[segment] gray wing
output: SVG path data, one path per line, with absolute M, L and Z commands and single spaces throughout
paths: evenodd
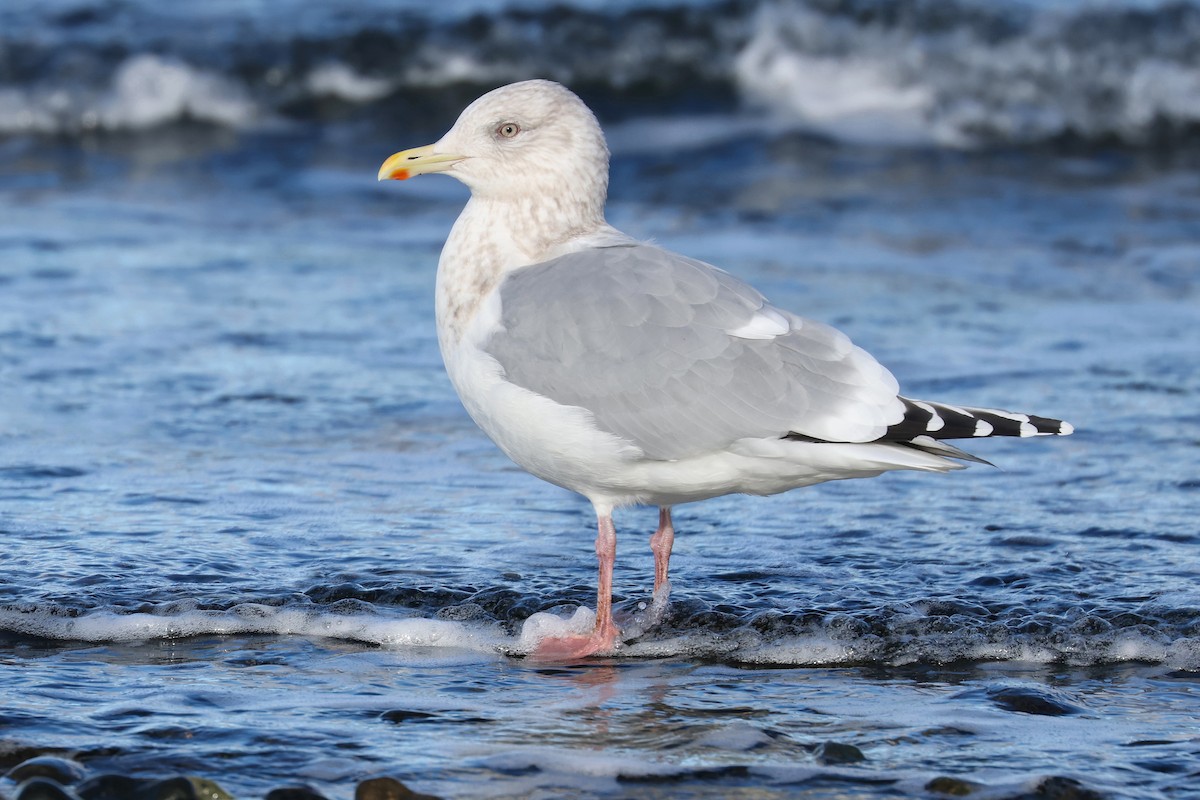
M 837 329 L 774 309 L 755 289 L 715 267 L 646 244 L 584 250 L 510 272 L 500 284 L 501 326 L 484 344 L 484 350 L 496 359 L 511 382 L 561 403 L 587 409 L 601 428 L 637 444 L 650 459 L 677 459 L 721 449 L 740 439 L 801 435 L 828 441 L 871 442 L 904 416 L 894 377 Z

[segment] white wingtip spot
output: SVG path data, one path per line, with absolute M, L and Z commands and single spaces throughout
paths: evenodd
M 914 405 L 929 413 L 930 417 L 926 428 L 927 432 L 932 432 L 940 430 L 945 426 L 945 421 L 931 404 L 920 401 L 915 401 Z
M 977 437 L 985 437 L 991 435 L 995 428 L 989 423 L 981 419 L 976 419 L 976 426 L 973 435 Z
M 1036 427 L 1030 423 L 1024 421 L 1019 428 L 1019 437 L 1029 437 L 1038 435 L 1038 431 Z
M 1074 431 L 1074 427 L 1069 423 L 1064 421 L 1060 423 L 1059 435 L 1071 435 Z

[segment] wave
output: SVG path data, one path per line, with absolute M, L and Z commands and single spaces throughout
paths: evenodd
M 1090 3 L 957 0 L 716 0 L 652 4 L 469 4 L 459 13 L 369 2 L 337 14 L 281 14 L 250 7 L 222 16 L 178 9 L 166 16 L 145 0 L 119 4 L 91 3 L 0 11 L 0 134 L 79 135 L 196 123 L 241 130 L 284 122 L 327 124 L 350 118 L 424 120 L 435 129 L 475 95 L 500 83 L 536 76 L 558 79 L 578 89 L 606 117 L 738 114 L 759 124 L 764 136 L 795 128 L 843 141 L 979 148 L 1073 140 L 1139 147 L 1173 147 L 1195 143 L 1200 125 L 1200 6 L 1193 0 Z
M 191 120 L 229 127 L 245 127 L 259 118 L 260 110 L 239 85 L 224 76 L 206 70 L 193 68 L 178 60 L 143 54 L 124 59 L 114 70 L 106 90 L 99 94 L 82 87 L 58 86 L 23 89 L 11 87 L 0 89 L 0 132 L 55 134 L 94 130 L 144 129 L 187 120 Z
M 712 609 L 692 599 L 661 606 L 626 602 L 617 615 L 627 640 L 618 655 L 628 658 L 682 658 L 779 666 L 939 664 L 988 661 L 1067 664 L 1077 666 L 1134 662 L 1154 663 L 1188 671 L 1200 671 L 1200 610 L 1193 608 L 1113 611 L 1069 609 L 1057 615 L 1020 609 L 1007 615 L 990 614 L 968 603 L 938 600 L 855 613 L 814 611 L 802 614 L 761 611 L 739 615 Z M 471 595 L 455 591 L 360 590 L 332 587 L 316 594 L 342 597 L 332 602 L 294 601 L 243 602 L 224 608 L 201 607 L 190 600 L 146 605 L 138 609 L 75 609 L 52 605 L 10 604 L 0 607 L 0 634 L 56 641 L 100 643 L 159 641 L 211 635 L 271 635 L 348 640 L 403 650 L 465 651 L 492 656 L 528 656 L 544 637 L 587 633 L 595 617 L 588 607 L 563 604 L 529 613 L 539 602 L 505 590 L 487 590 Z M 352 595 L 389 600 L 374 603 Z
M 1069 10 L 1050 4 L 1041 11 L 1015 4 L 992 5 L 912 3 L 847 3 L 772 3 L 759 10 L 750 39 L 738 55 L 734 72 L 745 94 L 774 113 L 836 138 L 874 141 L 930 143 L 960 147 L 1031 144 L 1066 139 L 1146 146 L 1193 139 L 1200 124 L 1200 9 L 1184 2 L 1155 7 L 1086 6 Z

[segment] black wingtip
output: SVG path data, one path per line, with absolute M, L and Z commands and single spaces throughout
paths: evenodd
M 911 441 L 923 435 L 937 440 L 993 437 L 997 436 L 1024 437 L 1043 435 L 1070 435 L 1075 430 L 1071 424 L 1057 419 L 1002 410 L 965 407 L 901 398 L 905 408 L 905 416 L 900 422 L 890 427 L 880 441 Z

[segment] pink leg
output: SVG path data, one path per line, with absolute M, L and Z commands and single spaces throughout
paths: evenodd
M 616 531 L 610 513 L 598 518 L 598 534 L 595 544 L 595 551 L 598 557 L 599 567 L 596 619 L 595 627 L 591 638 L 606 643 L 604 649 L 610 649 L 616 640 L 617 630 L 612 617 L 612 593 L 616 548 Z
M 534 654 L 537 659 L 559 660 L 581 658 L 612 651 L 616 643 L 618 631 L 612 617 L 612 575 L 615 562 L 616 546 L 616 534 L 610 511 L 598 511 L 598 532 L 595 548 L 599 563 L 599 574 L 595 625 L 590 635 L 545 639 L 540 642 Z
M 650 539 L 651 548 L 654 554 L 655 566 L 654 594 L 658 595 L 668 583 L 669 562 L 674 540 L 674 533 L 670 507 L 665 506 L 660 508 L 659 527 Z

